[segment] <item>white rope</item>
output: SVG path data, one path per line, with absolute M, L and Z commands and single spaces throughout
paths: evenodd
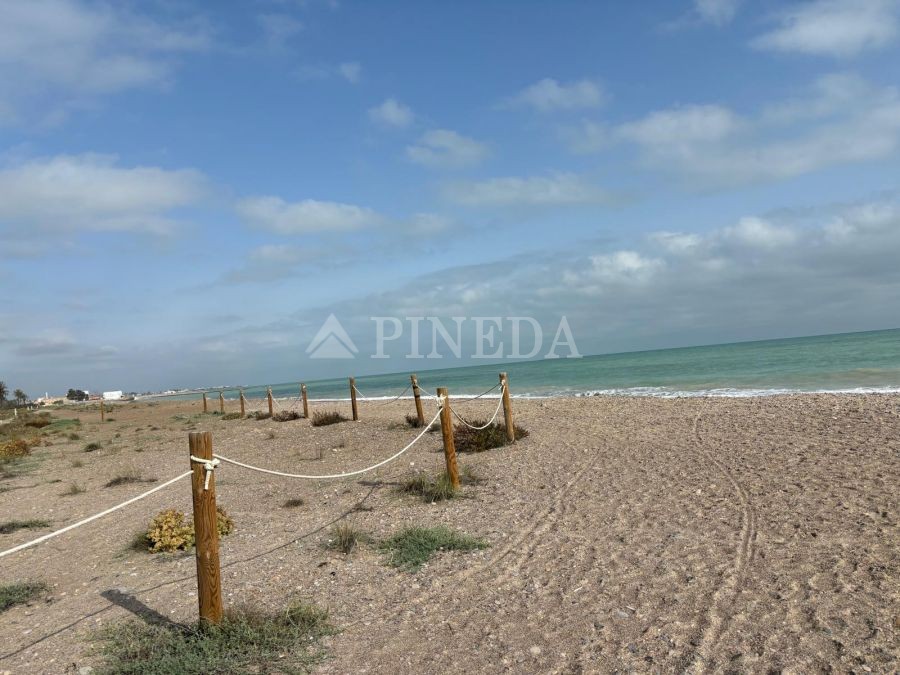
M 29 542 L 24 543 L 0 553 L 0 558 L 41 543 L 114 512 L 165 488 L 181 479 L 190 475 L 194 472 L 190 470 L 168 481 L 122 503 L 56 531 L 49 533 Z
M 361 397 L 363 401 L 373 401 L 380 404 L 385 404 L 394 402 L 400 398 L 411 388 L 411 384 L 406 386 L 406 388 L 393 398 L 385 400 L 378 398 L 371 398 L 364 396 L 354 383 L 353 387 L 357 394 Z
M 218 454 L 214 454 L 214 457 L 219 459 L 224 462 L 263 473 L 291 478 L 315 480 L 324 479 L 337 479 L 354 476 L 374 470 L 394 460 L 403 454 L 419 441 L 437 420 L 440 415 L 440 410 L 435 416 L 409 444 L 395 454 L 380 462 L 367 468 L 345 473 L 325 475 L 311 475 L 287 473 L 259 467 L 234 460 Z
M 219 460 L 214 458 L 209 460 L 190 455 L 190 460 L 204 465 L 205 472 L 204 487 L 204 491 L 208 490 L 210 478 L 216 467 L 220 464 Z
M 474 430 L 482 430 L 493 424 L 502 406 L 503 400 L 502 395 L 498 403 L 498 405 L 493 415 L 489 421 L 482 426 L 474 426 L 468 422 L 462 417 L 451 407 L 451 411 L 456 418 L 466 426 Z

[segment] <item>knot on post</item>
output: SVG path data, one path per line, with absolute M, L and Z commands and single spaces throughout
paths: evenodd
M 204 490 L 208 490 L 210 478 L 213 472 L 220 463 L 220 460 L 216 458 L 209 459 L 209 460 L 190 455 L 190 460 L 204 465 L 205 474 L 204 485 Z

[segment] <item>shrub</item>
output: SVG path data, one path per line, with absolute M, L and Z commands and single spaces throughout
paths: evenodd
M 368 542 L 372 539 L 365 533 L 355 528 L 348 523 L 341 523 L 333 528 L 331 532 L 331 536 L 328 542 L 328 548 L 347 554 L 352 553 L 360 543 Z
M 301 416 L 298 412 L 289 410 L 283 410 L 275 414 L 272 418 L 275 421 L 282 422 L 296 420 L 301 418 Z
M 25 426 L 28 427 L 39 429 L 49 426 L 51 424 L 51 420 L 47 417 L 41 417 L 34 419 L 30 419 L 25 422 Z
M 222 421 L 228 421 L 232 420 L 241 419 L 242 415 L 238 412 L 231 412 L 233 413 L 228 413 L 221 416 Z
M 424 425 L 424 423 L 420 423 L 417 415 L 406 414 L 405 420 L 408 427 L 413 428 L 419 428 Z
M 483 429 L 472 429 L 461 423 L 457 424 L 454 431 L 456 452 L 481 452 L 507 445 L 506 427 L 504 423 L 496 422 Z M 529 433 L 523 428 L 514 424 L 514 433 L 517 440 L 526 437 Z M 486 422 L 477 420 L 469 422 L 474 426 L 482 426 Z
M 321 426 L 325 426 L 348 421 L 348 419 L 340 413 L 335 411 L 314 411 L 311 420 L 311 425 L 315 427 Z
M 102 445 L 98 442 L 90 442 L 84 446 L 83 452 L 92 452 L 100 449 Z
M 26 603 L 38 596 L 48 591 L 47 585 L 41 582 L 26 582 L 4 585 L 0 586 L 0 612 L 4 611 L 13 606 Z
M 380 550 L 388 555 L 388 565 L 414 572 L 419 570 L 436 552 L 453 550 L 466 551 L 487 548 L 487 543 L 482 540 L 459 533 L 444 526 L 432 527 L 434 528 L 413 527 L 407 528 L 379 545 Z
M 22 439 L 14 439 L 0 444 L 0 461 L 4 461 L 26 456 L 30 453 L 30 448 L 28 443 Z
M 269 413 L 264 411 L 256 411 L 247 416 L 249 418 L 253 418 L 259 421 L 271 418 L 270 417 Z
M 457 492 L 453 486 L 447 473 L 443 472 L 432 478 L 420 473 L 402 483 L 398 489 L 403 493 L 421 496 L 425 502 L 430 503 L 451 499 L 456 496 Z
M 145 536 L 151 552 L 172 552 L 178 550 L 185 550 L 194 545 L 194 531 L 190 523 L 186 521 L 185 514 L 175 509 L 169 509 L 161 512 L 154 517 L 150 524 Z
M 193 523 L 187 519 L 186 515 L 176 509 L 169 509 L 161 512 L 154 517 L 143 537 L 148 549 L 152 552 L 173 552 L 179 550 L 187 550 L 195 544 Z M 217 507 L 217 530 L 220 537 L 229 535 L 234 529 L 234 522 L 222 507 Z M 133 547 L 139 547 L 141 540 L 139 536 L 133 543 Z
M 79 434 L 73 432 L 73 433 L 68 434 L 68 439 L 73 441 L 80 440 L 80 438 L 81 438 Z
M 72 496 L 86 492 L 86 488 L 74 482 L 60 495 L 65 496 Z
M 131 469 L 115 477 L 106 483 L 104 487 L 115 487 L 121 485 L 137 483 L 149 483 L 157 480 L 154 478 L 143 478 L 141 474 L 135 469 Z
M 111 625 L 98 633 L 102 643 L 100 651 L 104 659 L 101 671 L 108 674 L 177 673 L 185 675 L 264 673 L 278 672 L 293 673 L 306 672 L 325 655 L 317 643 L 321 638 L 334 632 L 328 621 L 328 612 L 309 604 L 293 603 L 285 609 L 274 613 L 246 607 L 228 610 L 220 624 L 201 627 L 187 626 L 174 623 L 152 623 L 133 621 Z
M 45 520 L 32 519 L 34 520 L 17 521 L 19 520 L 8 521 L 0 524 L 0 534 L 9 534 L 22 529 L 36 529 L 49 527 L 51 523 Z

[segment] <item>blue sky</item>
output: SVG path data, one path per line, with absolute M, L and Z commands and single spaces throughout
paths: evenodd
M 534 316 L 551 332 L 566 314 L 583 354 L 897 326 L 900 301 L 900 89 L 900 1 L 878 0 L 490 3 L 448 3 L 255 0 L 209 4 L 164 0 L 136 3 L 71 0 L 0 1 L 0 281 L 7 290 L 0 308 L 0 378 L 33 394 L 78 387 L 138 390 L 237 382 L 263 382 L 402 369 L 403 340 L 396 340 L 390 361 L 361 358 L 350 363 L 309 360 L 304 350 L 326 316 L 335 312 L 364 354 L 372 353 L 372 316 Z

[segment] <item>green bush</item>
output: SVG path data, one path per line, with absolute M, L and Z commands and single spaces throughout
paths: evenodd
M 24 604 L 42 594 L 48 592 L 48 586 L 41 582 L 24 582 L 4 585 L 0 586 L 0 612 L 4 611 L 16 605 Z
M 388 562 L 391 566 L 414 572 L 419 570 L 436 552 L 453 550 L 468 551 L 486 548 L 488 544 L 482 540 L 451 530 L 443 525 L 431 528 L 415 527 L 407 528 L 380 544 L 378 548 L 388 555 Z
M 313 413 L 311 420 L 311 426 L 317 427 L 330 425 L 348 421 L 346 417 L 340 413 L 335 411 L 317 411 Z
M 508 445 L 505 423 L 496 422 L 483 429 L 472 429 L 462 423 L 458 423 L 454 430 L 455 447 L 457 452 L 480 452 Z M 514 425 L 514 434 L 517 441 L 528 436 L 528 431 L 518 425 Z M 483 426 L 486 421 L 469 421 L 472 426 Z
M 421 473 L 403 482 L 398 488 L 400 492 L 420 496 L 428 503 L 438 502 L 451 499 L 457 495 L 457 490 L 453 486 L 447 473 L 443 472 L 431 478 Z

